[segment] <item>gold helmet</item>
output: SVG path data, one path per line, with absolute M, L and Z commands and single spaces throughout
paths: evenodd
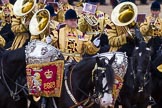
M 32 35 L 39 35 L 41 33 L 47 28 L 50 21 L 50 14 L 48 10 L 46 9 L 41 9 L 35 13 L 32 18 L 29 24 L 29 30 Z
M 125 26 L 130 24 L 136 19 L 138 11 L 137 7 L 134 3 L 130 2 L 123 2 L 116 6 L 112 12 L 111 17 L 112 22 L 116 25 L 119 26 Z
M 27 14 L 33 10 L 36 4 L 36 0 L 17 0 L 14 5 L 13 7 L 13 11 L 16 16 L 23 16 Z

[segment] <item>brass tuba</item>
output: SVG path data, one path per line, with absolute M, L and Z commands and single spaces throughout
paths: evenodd
M 112 22 L 116 25 L 119 26 L 126 26 L 130 24 L 136 19 L 138 12 L 137 6 L 133 3 L 131 2 L 123 2 L 116 6 L 112 12 L 111 17 Z
M 14 5 L 13 7 L 13 11 L 16 16 L 23 16 L 29 13 L 33 10 L 36 5 L 36 0 L 17 0 Z
M 42 33 L 48 26 L 50 22 L 50 14 L 48 10 L 46 9 L 41 9 L 35 13 L 32 18 L 29 24 L 29 30 L 32 35 L 38 35 Z
M 125 26 L 129 26 L 131 25 L 132 27 L 133 23 L 135 26 L 135 24 L 134 20 L 136 19 L 138 12 L 137 6 L 135 4 L 131 2 L 123 2 L 116 6 L 112 12 L 111 17 L 112 22 L 116 25 L 118 26 L 122 26 L 123 31 L 127 32 L 133 39 L 133 35 L 130 31 L 128 27 Z

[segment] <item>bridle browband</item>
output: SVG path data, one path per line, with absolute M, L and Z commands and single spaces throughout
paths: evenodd
M 19 93 L 22 91 L 26 94 L 24 95 L 28 95 L 27 91 L 26 93 L 27 89 L 27 85 L 25 84 L 24 86 L 19 84 L 20 83 L 18 83 L 14 81 L 9 77 L 7 73 L 5 73 L 4 69 L 3 65 L 4 67 L 3 62 L 3 58 L 2 56 L 1 63 L 1 70 L 0 81 L 1 79 L 2 83 L 4 83 L 4 84 L 8 90 L 10 94 L 10 96 L 11 96 L 13 100 L 17 101 L 21 99 L 20 98 Z M 8 80 L 15 85 L 15 90 L 12 90 L 9 85 L 6 79 L 6 76 Z M 18 88 L 19 87 L 22 89 L 18 90 Z

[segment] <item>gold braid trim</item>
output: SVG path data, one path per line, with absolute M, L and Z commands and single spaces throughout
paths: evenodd
M 52 64 L 56 65 L 60 63 L 64 63 L 64 60 L 56 60 L 58 61 L 51 62 L 40 64 L 29 64 L 25 67 L 27 68 L 38 69 L 40 69 L 45 66 L 54 65 Z
M 16 36 L 10 49 L 13 50 L 18 49 L 16 48 L 21 48 L 25 43 L 26 41 L 29 37 L 30 36 L 26 33 L 21 34 L 23 35 L 18 35 Z

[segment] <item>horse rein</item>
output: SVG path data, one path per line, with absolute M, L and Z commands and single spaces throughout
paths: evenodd
M 83 104 L 85 106 L 87 107 L 85 108 L 90 108 L 94 103 L 95 102 L 91 102 L 88 106 L 86 106 L 88 102 L 91 101 L 89 97 L 86 99 L 80 102 L 77 101 L 70 89 L 71 88 L 72 90 L 71 78 L 73 70 L 75 66 L 71 69 L 70 74 L 70 87 L 69 89 L 68 82 L 68 77 L 65 73 L 64 78 L 64 80 L 65 88 L 70 98 L 73 102 L 75 105 L 74 105 L 69 108 L 73 108 L 78 107 L 79 108 L 80 107 L 84 107 L 80 104 Z
M 65 73 L 64 80 L 66 82 L 64 82 L 66 90 L 70 98 L 73 102 L 75 105 L 71 106 L 70 108 L 80 107 L 84 107 L 89 108 L 96 103 L 97 104 L 99 104 L 99 101 L 102 96 L 103 95 L 98 96 L 97 93 L 95 93 L 92 95 L 89 94 L 89 95 L 79 88 L 78 89 L 82 94 L 88 97 L 88 98 L 80 102 L 78 102 L 71 91 L 72 90 L 72 81 L 71 83 L 72 79 L 72 76 L 73 70 L 75 66 L 71 69 L 70 74 L 70 80 L 69 78 L 70 82 L 70 87 L 69 89 L 68 82 L 68 77 Z M 99 67 L 96 62 L 94 69 L 92 71 L 92 81 L 94 80 L 93 77 L 94 75 L 94 71 L 99 70 L 101 70 L 103 73 L 106 69 L 107 68 Z M 108 91 L 109 90 L 103 90 L 102 94 L 103 93 L 104 93 Z M 106 84 L 104 88 L 105 89 L 106 89 L 108 85 Z M 71 87 L 71 90 L 70 89 Z
M 26 84 L 23 86 L 15 82 L 4 72 L 3 62 L 3 58 L 2 56 L 1 62 L 1 66 L 2 70 L 1 68 L 1 74 L 0 79 L 4 80 L 3 81 L 2 84 L 4 81 L 4 83 L 7 88 L 9 92 L 11 97 L 12 97 L 12 99 L 16 101 L 20 100 L 20 98 L 19 94 L 22 90 L 25 94 L 25 95 L 29 94 L 26 92 L 26 87 L 27 85 Z M 11 82 L 16 85 L 15 91 L 14 91 L 10 88 L 8 83 L 7 82 L 6 78 L 7 76 L 10 81 Z M 20 91 L 19 89 L 18 91 L 18 87 L 21 87 Z

